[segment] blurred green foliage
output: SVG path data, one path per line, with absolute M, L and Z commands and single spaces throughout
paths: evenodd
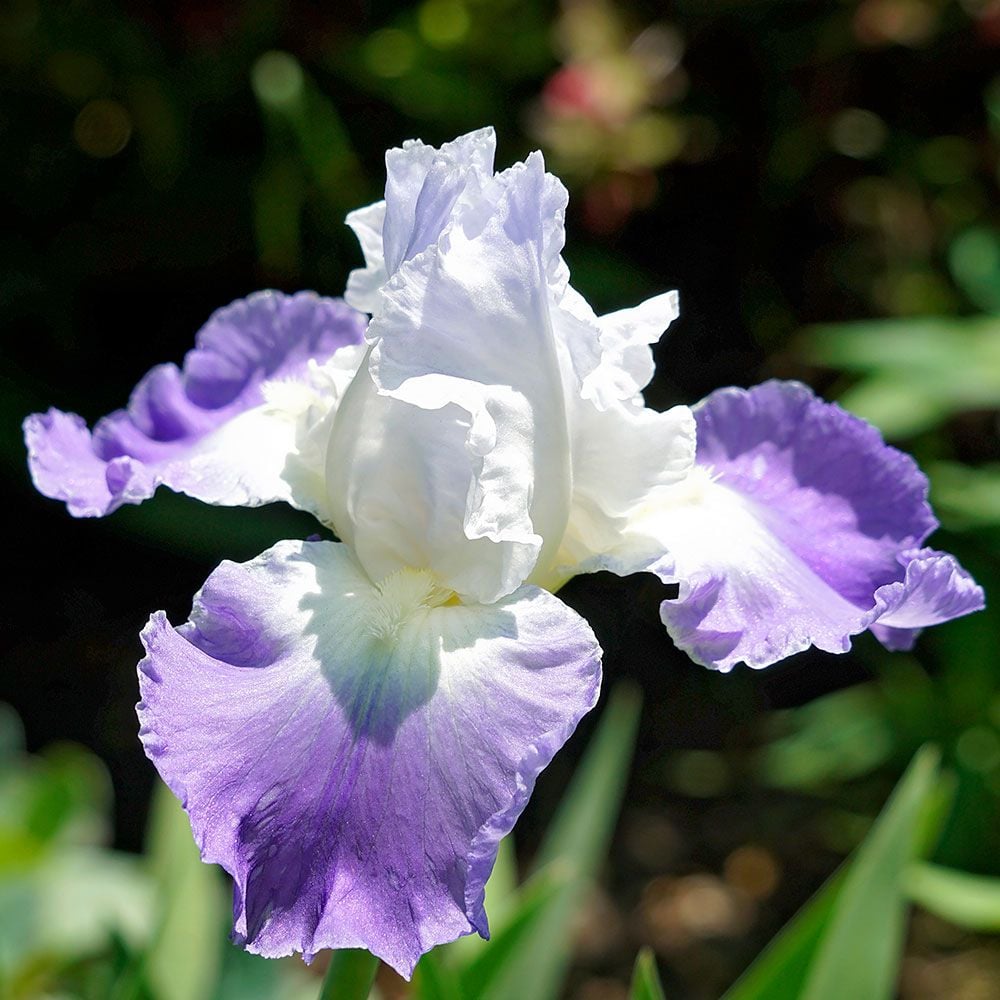
M 56 745 L 37 757 L 24 754 L 17 716 L 0 702 L 0 996 L 14 1000 L 35 1000 L 40 997 L 76 997 L 126 1000 L 313 1000 L 317 987 L 298 961 L 270 962 L 235 949 L 225 941 L 230 922 L 228 893 L 218 869 L 202 864 L 185 813 L 164 786 L 159 786 L 150 820 L 149 838 L 145 857 L 109 849 L 111 794 L 106 770 L 95 756 L 77 745 Z
M 116 968 L 128 962 L 123 956 L 147 941 L 151 932 L 155 901 L 154 887 L 137 857 L 107 850 L 110 783 L 101 762 L 81 748 L 69 744 L 53 746 L 44 756 L 25 756 L 17 717 L 9 707 L 0 705 L 0 994 L 14 998 L 32 998 L 47 993 L 65 976 L 83 995 L 98 996 L 113 983 Z M 91 961 L 103 952 L 106 962 Z

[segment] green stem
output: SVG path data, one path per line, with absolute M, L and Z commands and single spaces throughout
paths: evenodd
M 379 959 L 367 951 L 358 949 L 341 949 L 332 952 L 331 959 L 318 1000 L 368 1000 L 379 965 Z

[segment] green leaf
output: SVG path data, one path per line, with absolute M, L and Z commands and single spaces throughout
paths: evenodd
M 284 959 L 267 959 L 226 943 L 223 947 L 222 968 L 213 1000 L 317 1000 L 316 979 L 297 955 Z
M 110 777 L 102 761 L 85 748 L 69 743 L 60 743 L 46 748 L 41 755 L 31 758 L 29 774 L 34 771 L 30 781 L 30 793 L 25 803 L 24 821 L 26 830 L 39 841 L 99 845 L 106 842 L 109 834 L 112 793 Z
M 273 1000 L 278 996 L 282 962 L 263 958 L 236 947 L 223 949 L 221 968 L 213 1000 Z M 311 981 L 308 996 L 310 1000 L 315 998 L 315 985 Z
M 947 526 L 962 529 L 994 525 L 1000 525 L 1000 464 L 992 463 L 977 467 L 971 467 L 955 462 L 938 461 L 930 465 L 927 470 L 931 483 L 931 496 L 935 510 L 939 512 Z
M 331 959 L 318 1000 L 367 1000 L 371 992 L 379 964 L 379 959 L 364 949 L 342 949 L 331 952 Z
M 228 508 L 202 505 L 188 497 L 160 489 L 153 504 L 126 505 L 115 513 L 122 515 L 108 521 L 109 529 L 147 546 L 205 561 L 229 558 L 236 560 L 249 559 L 282 538 L 300 537 L 316 530 L 316 520 L 310 515 L 293 509 L 284 504 L 269 504 L 255 509 L 234 507 Z
M 801 707 L 772 714 L 772 723 L 780 734 L 759 752 L 755 767 L 764 783 L 781 788 L 807 790 L 852 780 L 869 773 L 886 762 L 893 749 L 893 731 L 886 717 L 884 698 L 876 685 L 863 684 L 829 694 Z
M 146 943 L 152 930 L 151 914 L 155 904 L 154 888 L 137 856 L 81 845 L 54 851 L 38 871 L 35 879 L 38 928 L 35 947 L 66 955 L 79 955 L 95 952 L 106 945 L 110 931 L 118 933 L 126 944 L 133 948 Z
M 803 1000 L 839 1000 L 844 997 L 887 998 L 893 995 L 905 930 L 906 902 L 903 890 L 903 876 L 916 854 L 915 833 L 924 807 L 934 789 L 938 775 L 939 755 L 935 748 L 924 747 L 917 754 L 869 834 L 852 859 L 810 969 L 802 995 Z
M 550 867 L 534 875 L 522 889 L 517 906 L 492 936 L 491 941 L 462 969 L 461 978 L 462 992 L 469 996 L 486 995 L 504 976 L 509 963 L 517 961 L 522 948 L 527 947 L 540 929 L 544 932 L 551 907 L 558 902 L 559 893 L 570 885 L 572 874 L 565 865 L 555 862 Z
M 987 226 L 973 226 L 960 234 L 952 243 L 948 250 L 948 262 L 953 278 L 974 304 L 985 312 L 1000 312 L 1000 233 Z
M 538 870 L 557 861 L 565 861 L 581 875 L 593 875 L 606 852 L 618 815 L 632 758 L 641 709 L 641 692 L 636 685 L 622 681 L 612 691 L 600 723 L 548 829 L 534 861 L 533 870 Z
M 562 801 L 535 860 L 535 871 L 547 870 L 551 876 L 567 880 L 544 905 L 517 949 L 510 952 L 492 977 L 488 990 L 467 979 L 476 1000 L 551 1000 L 558 995 L 569 962 L 573 922 L 583 896 L 606 855 L 628 777 L 642 701 L 637 686 L 619 684 L 612 693 L 596 731 Z
M 902 945 L 906 905 L 904 876 L 915 857 L 930 850 L 943 822 L 949 791 L 938 779 L 938 751 L 928 746 L 919 751 L 857 853 L 834 875 L 779 934 L 725 996 L 724 1000 L 836 1000 L 846 997 L 863 997 L 869 1000 L 892 996 Z
M 665 1000 L 665 995 L 659 977 L 653 953 L 648 947 L 640 950 L 635 963 L 629 996 L 629 1000 Z
M 510 834 L 501 840 L 498 850 L 497 858 L 485 888 L 485 903 L 492 920 L 501 923 L 517 904 L 518 888 L 517 862 L 513 834 Z M 470 935 L 460 941 L 483 941 L 476 935 Z
M 905 876 L 905 888 L 911 900 L 935 915 L 962 928 L 978 932 L 1000 933 L 1000 878 L 973 874 L 920 861 L 910 867 Z
M 5 702 L 0 701 L 0 766 L 16 765 L 18 757 L 24 751 L 24 730 L 19 716 L 14 708 Z
M 463 1000 L 464 996 L 458 976 L 446 961 L 444 956 L 451 950 L 439 948 L 425 954 L 420 960 L 414 972 L 413 985 L 414 996 L 420 1000 Z
M 883 373 L 879 372 L 866 378 L 841 394 L 838 401 L 843 407 L 879 428 L 886 438 L 897 440 L 911 437 L 940 425 L 954 412 L 972 408 L 973 402 L 953 402 L 940 398 L 923 384 L 922 378 L 909 377 L 905 374 Z
M 298 157 L 322 195 L 331 206 L 341 211 L 356 204 L 364 194 L 364 180 L 347 131 L 334 103 L 316 85 L 293 55 L 282 51 L 271 51 L 260 56 L 252 69 L 251 83 L 272 135 L 270 145 L 280 145 L 286 131 L 296 140 Z
M 146 975 L 159 1000 L 206 1000 L 213 995 L 219 971 L 228 911 L 225 888 L 218 869 L 202 863 L 187 817 L 177 800 L 163 783 L 159 783 L 154 793 L 147 837 L 147 854 L 151 871 L 159 886 L 161 905 L 159 926 L 146 958 Z
M 517 877 L 517 864 L 513 835 L 509 834 L 500 841 L 496 862 L 485 887 L 485 907 L 489 915 L 491 927 L 503 926 L 511 913 L 516 910 L 519 904 Z M 469 934 L 453 942 L 446 947 L 449 962 L 454 967 L 463 968 L 491 945 L 477 934 Z
M 1000 405 L 1000 321 L 996 317 L 889 319 L 885 320 L 813 327 L 804 334 L 799 350 L 807 361 L 860 374 L 860 379 L 840 397 L 841 405 L 878 426 L 888 438 L 906 437 L 931 428 L 955 413 Z
M 724 996 L 724 1000 L 795 1000 L 803 983 L 811 961 L 837 902 L 844 874 L 843 870 L 834 874 L 768 945 L 750 967 Z

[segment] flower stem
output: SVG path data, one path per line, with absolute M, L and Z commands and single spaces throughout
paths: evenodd
M 374 982 L 380 960 L 365 950 L 357 949 L 341 949 L 332 952 L 331 959 L 318 1000 L 367 1000 Z

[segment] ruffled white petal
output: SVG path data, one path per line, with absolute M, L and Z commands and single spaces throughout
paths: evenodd
M 403 264 L 384 289 L 369 332 L 371 382 L 360 377 L 350 389 L 334 427 L 329 460 L 331 495 L 339 534 L 353 544 L 375 579 L 399 565 L 432 566 L 447 585 L 466 598 L 488 603 L 516 588 L 530 573 L 546 545 L 553 555 L 564 531 L 569 508 L 570 458 L 568 419 L 556 349 L 548 320 L 546 270 L 553 256 L 550 203 L 560 197 L 537 154 L 496 178 L 491 215 L 461 220 L 436 245 Z M 421 549 L 425 562 L 407 562 Z
M 350 212 L 345 221 L 357 237 L 366 261 L 365 267 L 352 270 L 349 275 L 344 299 L 361 312 L 372 312 L 377 301 L 377 294 L 387 279 L 383 249 L 383 229 L 387 205 L 384 200 Z
M 589 401 L 579 400 L 573 410 L 573 491 L 569 522 L 554 565 L 535 580 L 553 589 L 575 574 L 606 569 L 622 576 L 649 569 L 663 556 L 663 543 L 658 531 L 651 528 L 646 515 L 666 489 L 685 480 L 694 466 L 696 447 L 696 424 L 689 407 L 678 406 L 664 412 L 618 403 L 601 412 Z
M 668 292 L 649 299 L 638 306 L 598 317 L 583 297 L 569 285 L 559 294 L 553 294 L 553 325 L 578 385 L 581 397 L 590 401 L 600 410 L 607 409 L 622 401 L 641 402 L 641 391 L 651 379 L 654 371 L 654 361 L 650 345 L 656 343 L 679 314 L 678 296 L 676 292 Z
M 469 599 L 493 600 L 527 578 L 555 587 L 573 573 L 600 567 L 628 573 L 646 567 L 659 554 L 655 542 L 629 528 L 634 511 L 656 490 L 680 478 L 693 462 L 693 423 L 687 410 L 664 415 L 644 410 L 640 393 L 653 371 L 651 346 L 677 316 L 677 293 L 658 295 L 637 307 L 599 317 L 572 287 L 562 254 L 567 193 L 561 182 L 545 172 L 540 154 L 492 177 L 495 137 L 489 129 L 463 136 L 437 150 L 415 141 L 387 154 L 386 201 L 351 215 L 369 266 L 353 275 L 350 301 L 374 314 L 366 336 L 373 348 L 367 368 L 381 399 L 359 378 L 335 431 L 328 464 L 337 531 L 354 545 L 371 573 L 386 573 L 407 559 L 420 558 Z M 438 414 L 417 416 L 398 403 Z
M 387 180 L 384 200 L 351 213 L 346 222 L 358 236 L 367 265 L 350 273 L 345 299 L 356 308 L 373 314 L 378 308 L 378 291 L 403 263 L 437 242 L 443 232 L 468 202 L 477 199 L 483 186 L 488 185 L 492 176 L 496 134 L 491 127 L 465 134 L 438 149 L 416 140 L 410 140 L 386 153 Z

